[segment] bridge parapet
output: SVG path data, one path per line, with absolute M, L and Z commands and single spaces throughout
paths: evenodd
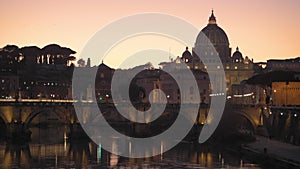
M 273 137 L 280 140 L 295 144 L 300 145 L 300 107 L 298 106 L 272 106 L 270 109 L 268 121 L 268 128 L 270 135 L 270 137 Z

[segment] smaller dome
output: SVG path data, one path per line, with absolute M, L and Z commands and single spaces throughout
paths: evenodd
M 188 49 L 188 47 L 185 48 L 187 49 L 183 52 L 182 56 L 182 60 L 184 60 L 184 62 L 188 62 L 192 61 L 193 57 L 192 59 L 192 54 L 191 53 Z
M 240 52 L 238 47 L 237 47 L 235 52 L 233 54 L 232 58 L 233 62 L 237 62 L 235 63 L 242 62 L 243 61 L 243 57 L 241 52 Z

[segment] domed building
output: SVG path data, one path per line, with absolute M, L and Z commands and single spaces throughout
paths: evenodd
M 238 46 L 232 56 L 228 37 L 223 29 L 217 25 L 216 18 L 213 11 L 212 11 L 207 24 L 199 33 L 195 41 L 195 45 L 190 51 L 187 46 L 183 54 L 175 59 L 171 59 L 171 62 L 163 62 L 159 65 L 164 69 L 169 71 L 185 69 L 188 68 L 193 72 L 196 78 L 198 85 L 202 102 L 206 104 L 210 104 L 211 98 L 215 94 L 225 94 L 232 98 L 245 92 L 242 82 L 248 79 L 254 75 L 256 67 L 252 60 L 246 56 L 244 57 Z M 172 87 L 173 82 L 172 82 L 164 76 L 160 76 L 162 87 L 169 91 L 169 100 L 173 103 L 178 103 L 180 100 L 177 87 Z M 190 92 L 183 94 L 187 99 L 189 103 L 194 103 L 199 101 L 194 100 L 192 89 Z M 218 76 L 223 66 L 225 74 L 226 86 L 221 82 L 225 81 L 223 76 Z M 184 82 L 187 87 L 191 84 L 191 79 L 186 78 Z M 258 99 L 255 95 L 250 98 L 252 104 Z M 256 88 L 250 87 L 251 92 L 255 93 Z M 213 76 L 209 77 L 207 71 L 212 72 Z M 216 83 L 213 87 L 211 84 L 212 81 Z M 176 71 L 174 72 L 180 73 L 180 71 Z
M 240 63 L 244 61 L 242 60 L 244 60 L 241 52 L 240 52 L 238 47 L 237 47 L 235 52 L 233 54 L 232 59 L 234 63 Z
M 224 30 L 217 25 L 216 18 L 214 15 L 213 9 L 211 15 L 209 18 L 208 25 L 202 29 L 200 33 L 198 35 L 196 40 L 194 49 L 194 53 L 199 55 L 200 53 L 205 55 L 202 57 L 209 57 L 209 55 L 213 55 L 213 49 L 211 49 L 212 45 L 217 53 L 216 55 L 220 57 L 222 63 L 226 63 L 230 62 L 231 49 L 229 46 L 229 40 Z M 203 52 L 202 50 L 207 50 L 207 52 Z
M 244 80 L 248 79 L 254 75 L 254 67 L 253 60 L 250 60 L 247 56 L 244 58 L 238 47 L 237 47 L 235 52 L 231 56 L 231 50 L 229 41 L 228 37 L 223 29 L 217 25 L 216 18 L 213 11 L 212 11 L 207 24 L 199 33 L 196 39 L 195 45 L 191 53 L 188 49 L 188 46 L 183 53 L 181 59 L 181 63 L 187 63 L 188 68 L 192 69 L 206 71 L 209 66 L 213 66 L 212 70 L 219 71 L 220 67 L 219 64 L 221 60 L 225 73 L 226 77 L 226 90 L 227 94 L 231 94 L 231 86 L 234 84 L 240 84 Z M 202 61 L 201 59 L 197 56 L 201 56 Z
M 193 57 L 191 53 L 191 51 L 190 53 L 187 46 L 186 49 L 183 53 L 182 56 L 182 58 L 181 58 L 183 62 L 187 63 L 191 63 L 193 59 Z
M 235 51 L 230 59 L 231 60 L 230 62 L 225 64 L 225 68 L 224 66 L 225 71 L 227 86 L 228 93 L 231 93 L 232 95 L 232 91 L 231 86 L 234 84 L 239 84 L 243 81 L 246 80 L 254 75 L 254 66 L 253 61 L 248 58 L 247 56 L 245 57 L 243 57 L 243 55 L 240 51 L 238 47 L 237 46 L 236 51 Z

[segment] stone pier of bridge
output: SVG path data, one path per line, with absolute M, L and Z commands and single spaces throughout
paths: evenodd
M 30 139 L 30 135 L 31 133 L 29 129 L 30 125 L 32 125 L 32 122 L 38 123 L 37 117 L 40 115 L 46 116 L 53 121 L 56 121 L 60 123 L 69 124 L 76 122 L 76 117 L 72 103 L 68 102 L 48 102 L 36 101 L 34 102 L 0 102 L 0 121 L 2 125 L 1 130 L 5 130 L 5 134 L 6 138 L 10 139 L 19 140 L 26 140 Z

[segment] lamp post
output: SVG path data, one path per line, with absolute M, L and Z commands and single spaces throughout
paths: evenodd
M 264 107 L 261 107 L 260 116 L 260 125 L 263 126 L 264 122 L 263 121 L 264 111 Z
M 285 105 L 287 108 L 288 100 L 287 94 L 288 86 L 289 82 L 286 82 L 285 89 Z

